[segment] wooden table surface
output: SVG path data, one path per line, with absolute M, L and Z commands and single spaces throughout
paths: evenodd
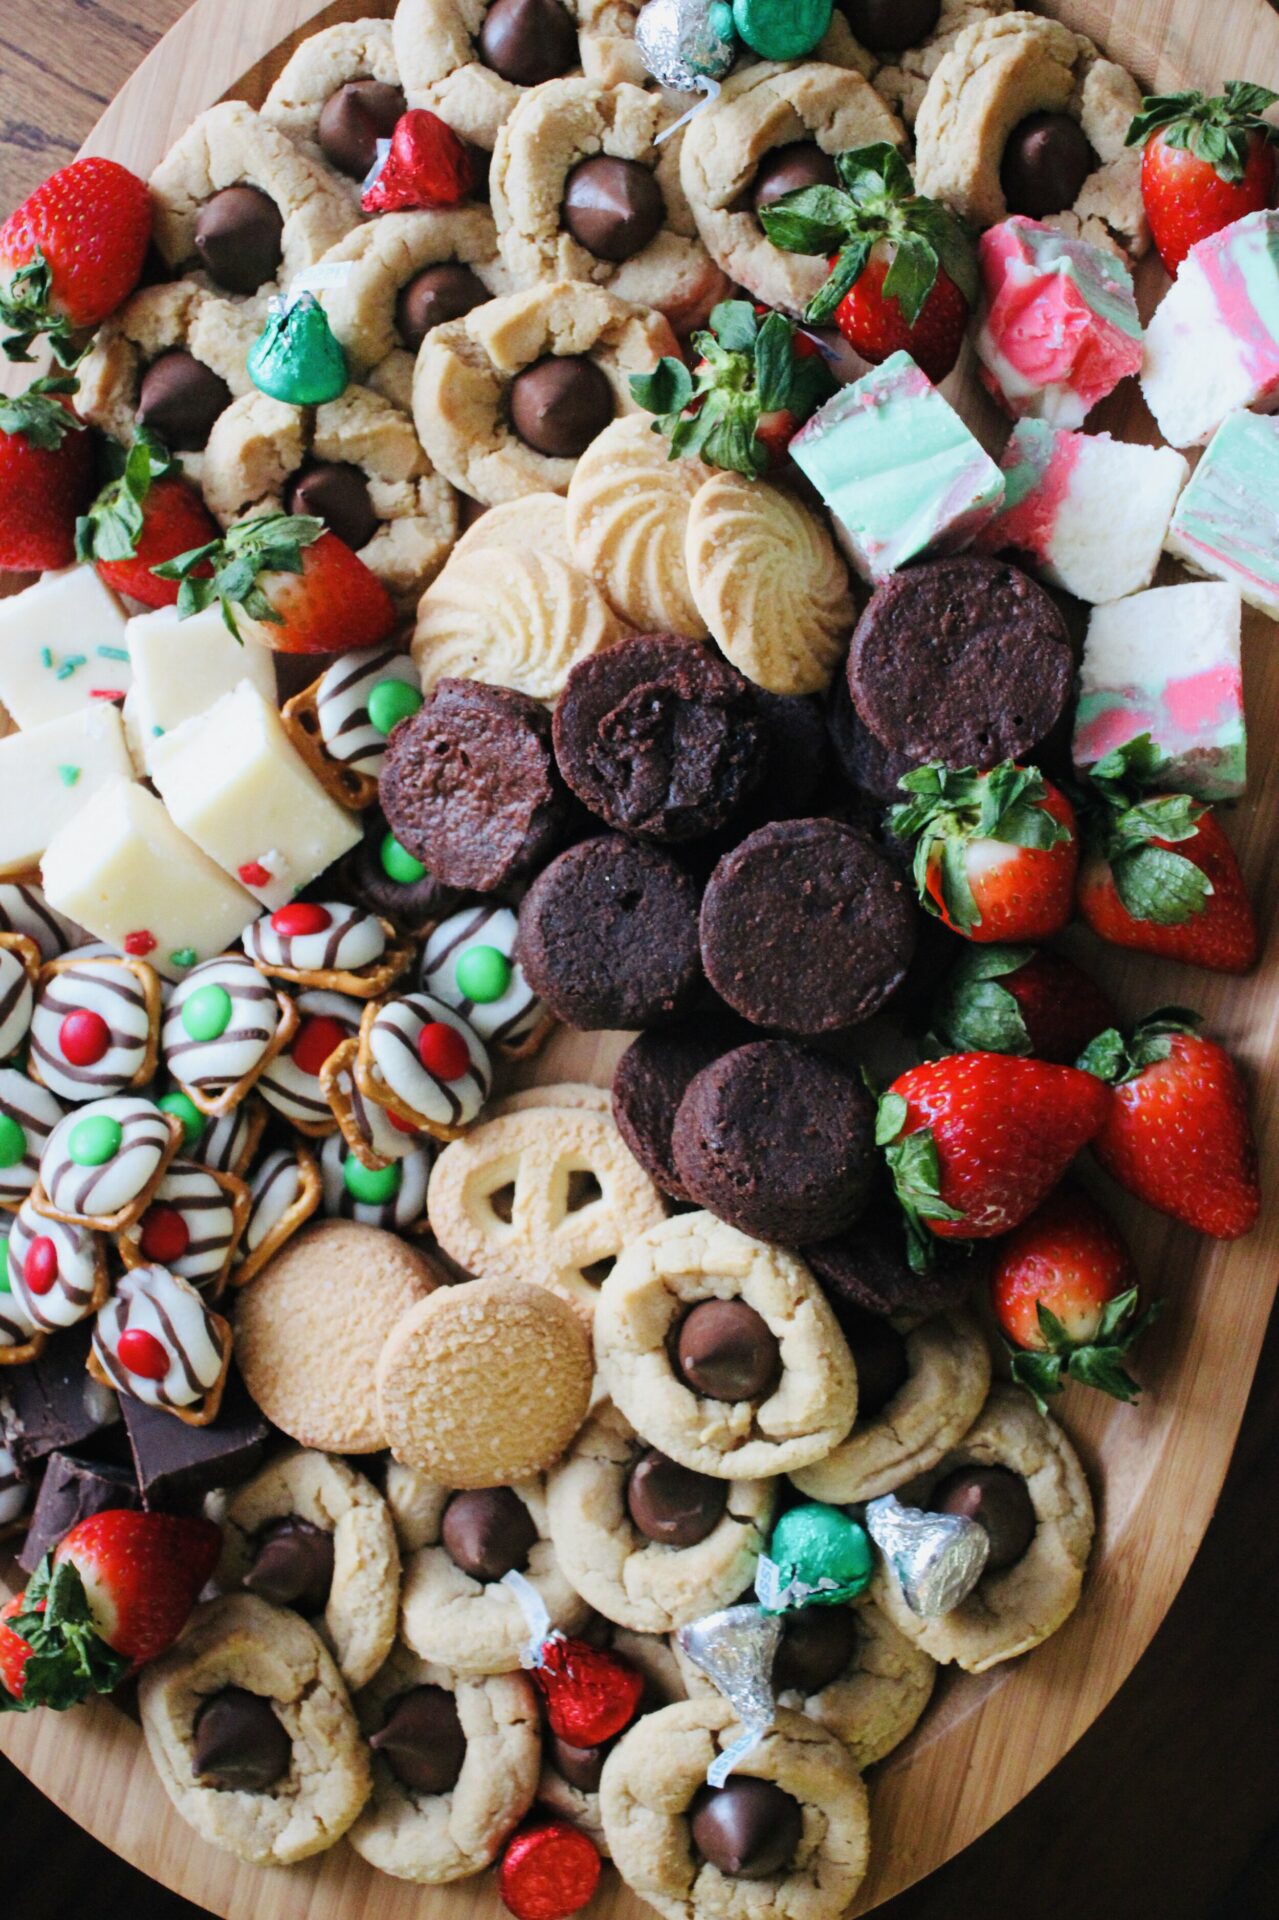
M 1229 1478 L 1197 1561 L 1148 1654 L 1090 1733 L 1037 1791 L 965 1854 L 881 1911 L 890 1920 L 1123 1920 L 1279 1920 L 1279 1772 L 1274 1753 L 1274 1704 L 1279 1688 L 1279 1326 L 1271 1326 Z M 73 152 L 125 77 L 181 12 L 186 0 L 0 0 L 0 215 Z M 97 1913 L 131 1912 L 147 1920 L 194 1920 L 201 1911 L 148 1881 L 96 1845 L 0 1759 L 0 1839 L 6 1920 L 65 1920 L 91 1887 Z

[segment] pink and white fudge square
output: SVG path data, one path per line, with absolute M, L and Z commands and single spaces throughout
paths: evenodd
M 1131 274 L 1118 255 L 1018 215 L 986 231 L 979 244 L 984 301 L 976 345 L 984 384 L 1015 418 L 1034 417 L 1065 428 L 1081 427 L 1091 409 L 1125 378 L 1142 370 L 1142 337 Z
M 1279 407 L 1279 211 L 1262 211 L 1245 217 L 1193 247 L 1152 319 L 1146 335 L 1142 383 L 1144 395 L 1166 441 L 1181 448 L 1206 444 L 1228 415 L 1241 408 L 1268 413 Z
M 1189 475 L 1189 464 L 1177 451 L 1122 442 L 1107 434 L 1092 435 L 1055 428 L 1037 419 L 1019 421 L 1002 456 L 1006 493 L 1004 511 L 979 537 L 978 546 L 990 553 L 1012 548 L 1031 557 L 1046 579 L 1084 602 L 1102 604 L 1142 590 L 1153 580 L 1176 503 Z

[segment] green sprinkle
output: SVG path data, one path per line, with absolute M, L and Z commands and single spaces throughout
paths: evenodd
M 78 766 L 70 764 L 58 765 L 57 771 L 62 784 L 69 788 L 74 786 L 81 776 L 82 769 Z
M 162 737 L 166 730 L 161 726 L 157 725 L 153 725 L 151 731 L 154 738 Z
M 174 967 L 187 968 L 195 963 L 197 956 L 195 949 L 188 946 L 177 949 L 169 954 L 169 961 Z
M 53 664 L 53 655 L 51 649 L 47 646 L 40 648 L 40 660 L 43 667 L 48 668 L 52 668 Z
M 127 662 L 130 657 L 127 649 L 106 645 L 99 645 L 94 649 L 98 657 L 111 660 Z

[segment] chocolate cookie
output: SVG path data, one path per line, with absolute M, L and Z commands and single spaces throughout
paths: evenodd
M 816 1244 L 803 1245 L 802 1254 L 842 1323 L 846 1312 L 868 1311 L 879 1315 L 930 1314 L 951 1310 L 963 1304 L 984 1265 L 968 1244 L 936 1241 L 928 1270 L 917 1272 L 910 1265 L 901 1216 L 895 1206 L 884 1205 L 867 1214 L 850 1229 Z
M 833 819 L 806 819 L 769 824 L 752 834 L 718 863 L 707 887 L 701 910 L 701 957 L 711 983 L 728 1005 L 754 1023 L 801 1035 L 833 1031 L 865 1020 L 879 1009 L 902 980 L 914 952 L 917 915 L 905 880 L 863 831 Z
M 677 1172 L 690 1198 L 754 1238 L 794 1245 L 851 1228 L 869 1200 L 878 1169 L 874 1138 L 875 1104 L 856 1073 L 789 1041 L 762 1040 L 737 1048 L 695 1074 L 679 1104 L 670 1140 Z
M 686 1202 L 692 1199 L 675 1167 L 671 1143 L 671 1133 L 677 1109 L 691 1080 L 713 1061 L 748 1038 L 751 1029 L 731 1015 L 705 1017 L 674 1029 L 641 1034 L 618 1060 L 612 1083 L 612 1113 L 630 1152 L 659 1187 L 672 1198 Z
M 663 841 L 683 841 L 722 827 L 764 773 L 768 742 L 749 683 L 716 653 L 697 642 L 664 635 L 644 635 L 622 641 L 576 664 L 554 710 L 554 749 L 563 779 L 591 811 L 617 830 Z
M 565 825 L 568 801 L 554 764 L 549 713 L 539 702 L 516 690 L 448 677 L 435 684 L 419 711 L 392 731 L 379 784 L 379 798 L 391 830 L 400 844 L 444 885 L 489 892 L 507 883 L 547 857 Z
M 517 955 L 531 986 L 562 1021 L 579 1029 L 630 1028 L 659 1024 L 688 1011 L 702 982 L 697 933 L 697 895 L 694 883 L 669 855 L 617 835 L 601 835 L 570 848 L 547 867 L 530 888 L 520 908 Z
M 854 632 L 848 663 L 848 686 L 860 717 L 885 747 L 918 763 L 939 760 L 952 767 L 990 767 L 1003 760 L 1028 758 L 1059 721 L 1071 692 L 1074 660 L 1064 619 L 1045 590 L 1007 562 L 969 555 L 924 563 L 891 576 L 875 591 Z

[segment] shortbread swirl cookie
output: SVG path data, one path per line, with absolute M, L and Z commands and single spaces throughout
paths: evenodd
M 418 993 L 369 1004 L 362 1023 L 355 1079 L 365 1097 L 410 1125 L 442 1139 L 453 1139 L 475 1121 L 491 1088 L 492 1070 L 486 1048 L 470 1024 L 451 1007 L 427 994 Z
M 42 1153 L 53 1130 L 64 1115 L 64 1106 L 52 1093 L 14 1067 L 0 1067 L 0 1207 L 12 1210 L 18 1207 L 35 1184 Z
M 182 1138 L 182 1124 L 140 1095 L 118 1095 L 71 1110 L 51 1131 L 41 1157 L 39 1180 L 32 1197 L 38 1213 L 109 1232 L 126 1228 L 143 1212 Z
M 802 145 L 832 156 L 881 141 L 900 147 L 906 137 L 901 123 L 860 73 L 818 60 L 787 67 L 766 63 L 750 63 L 724 84 L 718 97 L 691 121 L 684 136 L 681 157 L 681 181 L 705 247 L 718 265 L 757 300 L 799 315 L 828 276 L 826 258 L 782 252 L 766 238 L 752 199 L 757 173 L 775 148 Z
M 823 692 L 846 648 L 856 615 L 847 569 L 823 521 L 788 490 L 725 471 L 714 475 L 697 492 L 689 513 L 685 551 L 692 597 L 710 632 L 728 658 L 746 678 L 772 694 L 793 695 Z
M 708 627 L 693 598 L 684 549 L 692 500 L 712 472 L 696 458 L 669 459 L 669 446 L 647 415 L 616 419 L 595 441 L 578 462 L 567 491 L 568 531 L 573 564 L 597 583 L 619 616 L 640 631 L 666 632 L 689 638 L 704 638 Z
M 363 1224 L 403 1234 L 421 1223 L 425 1216 L 432 1148 L 413 1146 L 381 1170 L 370 1170 L 354 1155 L 339 1132 L 325 1140 L 320 1157 L 325 1217 L 351 1219 Z
M 613 416 L 639 411 L 628 389 L 631 374 L 651 372 L 661 357 L 679 351 L 665 317 L 582 281 L 537 286 L 499 298 L 433 330 L 424 341 L 414 375 L 413 410 L 421 443 L 438 469 L 465 493 L 489 505 L 535 491 L 565 492 L 577 458 Z M 554 383 L 572 381 L 567 392 Z
M 527 550 L 562 561 L 565 565 L 573 565 L 567 529 L 567 503 L 563 496 L 548 491 L 524 495 L 484 510 L 458 538 L 451 557 L 456 559 L 477 551 L 500 552 Z
M 491 152 L 501 127 L 529 89 L 581 68 L 592 83 L 605 88 L 628 82 L 644 85 L 648 78 L 633 37 L 637 7 L 632 0 L 564 0 L 535 17 L 532 24 L 499 30 L 498 22 L 489 25 L 490 0 L 402 0 L 394 17 L 395 52 L 410 105 L 433 109 L 460 135 Z
M 875 89 L 910 126 L 914 124 L 933 73 L 963 31 L 986 20 L 1013 10 L 1014 0 L 935 0 L 936 20 L 930 31 L 916 38 L 913 44 L 902 46 L 899 34 L 894 34 L 895 44 L 872 48 L 884 61 L 873 74 Z M 902 17 L 908 17 L 910 9 L 901 9 Z
M 629 1243 L 665 1218 L 665 1206 L 655 1186 L 630 1155 L 608 1112 L 568 1107 L 534 1108 L 512 1112 L 482 1125 L 443 1151 L 432 1173 L 427 1212 L 440 1247 L 466 1271 L 481 1277 L 535 1280 L 589 1313 L 594 1308 L 602 1282 Z
M 246 1286 L 278 1251 L 316 1212 L 322 1197 L 321 1176 L 313 1156 L 300 1146 L 276 1148 L 267 1153 L 250 1179 L 250 1205 L 244 1232 L 233 1256 L 231 1279 L 236 1287 Z
M 562 690 L 572 667 L 580 660 L 609 646 L 628 631 L 592 580 L 572 566 L 534 551 L 505 552 L 497 564 L 492 553 L 483 549 L 454 558 L 421 598 L 411 651 L 427 693 L 443 679 L 474 679 L 552 703 Z
M 71 959 L 52 963 L 42 974 L 31 1023 L 29 1063 L 33 1071 L 48 1088 L 68 1103 L 82 1103 L 148 1083 L 155 1071 L 160 1005 L 159 979 L 146 963 L 128 959 Z
M 521 1058 L 534 1051 L 552 1022 L 547 1008 L 529 984 L 516 957 L 517 917 L 509 907 L 482 903 L 449 917 L 429 933 L 421 960 L 422 989 L 457 1009 L 486 1043 L 507 1056 Z
M 995 225 L 1011 212 L 1031 212 L 1028 206 L 1009 206 L 1002 176 L 1007 148 L 1024 121 L 1035 114 L 1063 114 L 1077 121 L 1097 164 L 1084 177 L 1071 207 L 1049 216 L 1047 224 L 1094 243 L 1140 255 L 1149 245 L 1149 233 L 1140 186 L 1141 149 L 1124 144 L 1141 102 L 1141 88 L 1123 68 L 1103 58 L 1091 41 L 1054 20 L 1019 11 L 979 21 L 959 36 L 932 76 L 916 122 L 916 181 L 920 193 L 943 200 L 979 226 Z
M 619 297 L 662 311 L 680 334 L 703 324 L 715 303 L 729 292 L 729 281 L 706 253 L 679 180 L 679 140 L 660 140 L 678 115 L 661 94 L 628 84 L 606 89 L 577 76 L 536 86 L 519 101 L 497 138 L 490 177 L 493 210 L 502 254 L 516 284 L 580 280 L 606 286 Z
M 204 1112 L 233 1106 L 291 1039 L 297 1023 L 296 1009 L 245 955 L 226 954 L 194 967 L 170 997 L 161 1032 L 165 1066 Z
M 219 1173 L 193 1162 L 177 1160 L 171 1163 L 140 1220 L 117 1237 L 117 1247 L 127 1266 L 139 1266 L 156 1260 L 214 1301 L 220 1295 L 233 1255 L 247 1222 L 251 1204 L 248 1187 L 234 1175 Z
M 358 218 L 362 183 L 376 162 L 378 137 L 389 139 L 406 105 L 394 52 L 391 21 L 373 18 L 338 22 L 303 39 L 273 85 L 260 110 L 262 121 L 278 129 L 345 191 Z
M 232 1340 L 229 1322 L 211 1311 L 195 1288 L 157 1263 L 129 1270 L 117 1280 L 111 1296 L 96 1317 L 90 1356 L 90 1371 L 100 1382 L 151 1407 L 171 1413 L 188 1425 L 207 1426 L 216 1416 L 231 1356 Z
M 317 262 L 359 219 L 358 209 L 326 169 L 309 158 L 243 101 L 226 101 L 205 111 L 180 135 L 150 179 L 154 240 L 168 267 L 177 272 L 202 266 L 221 292 L 240 298 L 284 286 Z
M 27 1200 L 19 1210 L 13 1222 L 7 1249 L 8 1292 L 21 1313 L 41 1332 L 51 1333 L 75 1324 L 98 1310 L 107 1301 L 108 1279 L 104 1245 L 98 1236 L 86 1228 L 40 1217 Z
M 27 942 L 24 936 L 2 936 L 3 940 L 14 944 L 0 944 L 0 1058 L 8 1058 L 18 1051 L 31 1026 L 35 1002 L 33 979 L 39 967 L 39 952 L 34 942 Z
M 255 1086 L 270 1108 L 310 1137 L 326 1137 L 336 1126 L 321 1080 L 321 1072 L 328 1058 L 346 1041 L 357 1035 L 363 1012 L 362 1002 L 349 995 L 320 988 L 306 988 L 295 996 L 299 1017 L 298 1029 L 289 1047 L 274 1057 Z

